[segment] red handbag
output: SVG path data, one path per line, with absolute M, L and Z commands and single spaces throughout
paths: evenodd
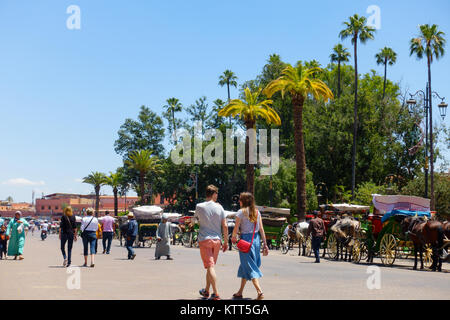
M 257 222 L 255 222 L 255 224 L 252 239 L 251 243 L 250 243 L 247 241 L 240 239 L 237 244 L 237 248 L 243 253 L 247 253 L 250 251 L 254 238 L 256 227 Z

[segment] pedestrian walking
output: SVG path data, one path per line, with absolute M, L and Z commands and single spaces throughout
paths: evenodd
M 2 224 L 0 224 L 0 260 L 4 259 L 3 258 L 7 259 L 7 247 L 8 237 L 6 233 L 6 226 Z
M 96 240 L 97 238 L 95 245 L 95 255 L 98 251 L 98 244 L 101 238 L 102 240 L 103 236 L 103 232 L 102 227 L 100 223 L 98 223 L 98 228 L 96 232 Z
M 111 245 L 114 233 L 114 228 L 115 220 L 114 218 L 110 216 L 110 212 L 106 210 L 105 215 L 101 220 L 102 229 L 103 233 L 102 241 L 103 247 L 103 254 L 110 254 Z
M 61 251 L 64 259 L 63 263 L 63 267 L 68 267 L 71 265 L 71 261 L 73 242 L 77 240 L 77 229 L 75 216 L 73 216 L 73 209 L 69 206 L 63 209 L 63 215 L 61 218 L 59 232 L 59 236 L 61 247 Z M 65 249 L 67 242 L 67 256 Z
M 262 220 L 260 212 L 255 207 L 254 195 L 248 192 L 240 193 L 240 206 L 241 208 L 236 215 L 235 227 L 233 231 L 232 240 L 233 243 L 237 243 L 237 234 L 240 230 L 240 239 L 247 242 L 248 252 L 243 252 L 244 249 L 238 245 L 240 262 L 237 275 L 241 280 L 241 284 L 239 289 L 233 296 L 233 298 L 238 299 L 243 298 L 243 292 L 247 281 L 252 281 L 253 284 L 257 292 L 257 296 L 256 300 L 262 300 L 264 296 L 258 279 L 262 277 L 263 275 L 259 268 L 261 265 L 260 246 L 262 238 L 264 245 L 264 255 L 268 255 L 268 248 L 266 238 L 262 224 Z
M 23 218 L 21 218 L 22 213 L 20 211 L 16 211 L 14 219 L 9 222 L 6 233 L 9 237 L 9 242 L 7 256 L 14 256 L 14 260 L 16 260 L 18 256 L 20 261 L 24 259 L 23 255 L 23 251 L 25 242 L 25 227 L 29 226 L 28 222 Z
M 127 238 L 126 242 L 126 246 L 128 253 L 128 259 L 133 261 L 136 256 L 135 251 L 134 253 L 133 245 L 136 239 L 136 237 L 138 233 L 138 225 L 133 213 L 130 212 L 127 216 L 129 221 L 127 230 L 126 234 Z
M 207 270 L 206 275 L 206 286 L 199 291 L 200 295 L 211 300 L 220 300 L 220 296 L 217 287 L 217 278 L 215 270 L 215 266 L 217 262 L 219 252 L 222 246 L 223 253 L 228 249 L 228 230 L 225 212 L 222 206 L 217 202 L 218 194 L 218 188 L 213 185 L 209 185 L 206 189 L 206 201 L 202 203 L 197 204 L 194 217 L 199 220 L 199 232 L 198 237 L 200 252 L 204 267 Z M 211 286 L 213 290 L 211 297 L 209 291 Z M 222 231 L 223 233 L 223 245 L 222 242 Z
M 310 234 L 312 237 L 311 245 L 315 256 L 315 263 L 320 263 L 320 256 L 319 252 L 321 243 L 323 239 L 325 231 L 325 227 L 324 222 L 319 216 L 318 218 L 318 211 L 314 211 L 313 214 L 314 214 L 314 218 L 309 221 L 309 225 L 306 237 L 308 238 Z
M 168 220 L 168 216 L 165 212 L 162 216 L 162 221 L 159 223 L 156 234 L 157 240 L 155 254 L 155 260 L 159 260 L 161 256 L 166 256 L 168 260 L 173 260 L 170 255 L 170 240 L 172 236 L 171 224 Z
M 98 229 L 98 219 L 94 215 L 94 209 L 88 208 L 86 211 L 87 216 L 83 217 L 81 224 L 81 236 L 83 240 L 83 244 L 84 262 L 83 267 L 87 267 L 88 254 L 90 248 L 91 259 L 91 263 L 90 267 L 95 267 L 95 261 L 94 257 L 96 253 L 95 246 L 97 240 L 96 233 Z

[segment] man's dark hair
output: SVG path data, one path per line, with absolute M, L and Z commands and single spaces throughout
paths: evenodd
M 218 189 L 217 187 L 213 185 L 209 185 L 208 187 L 207 185 L 206 192 L 206 196 L 207 198 L 211 197 L 216 193 L 218 193 Z
M 105 215 L 109 215 L 111 213 L 109 211 L 105 211 Z

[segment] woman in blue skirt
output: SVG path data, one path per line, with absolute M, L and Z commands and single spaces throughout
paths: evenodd
M 267 255 L 268 251 L 264 230 L 262 227 L 262 222 L 260 213 L 256 208 L 253 194 L 248 192 L 240 193 L 240 207 L 241 207 L 236 216 L 235 226 L 233 231 L 232 240 L 233 244 L 237 242 L 237 234 L 240 230 L 240 239 L 244 240 L 251 243 L 253 237 L 253 242 L 250 251 L 247 253 L 239 252 L 240 260 L 240 264 L 237 275 L 241 280 L 241 285 L 239 290 L 233 296 L 233 298 L 239 299 L 243 297 L 243 291 L 247 281 L 251 280 L 257 291 L 257 296 L 256 300 L 262 300 L 264 297 L 258 279 L 263 276 L 260 270 L 261 262 L 260 249 L 261 237 L 264 244 L 264 255 Z

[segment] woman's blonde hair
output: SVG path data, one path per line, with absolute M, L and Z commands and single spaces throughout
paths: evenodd
M 249 192 L 244 192 L 240 194 L 240 200 L 242 203 L 242 208 L 240 209 L 247 209 L 248 218 L 250 222 L 254 223 L 257 221 L 258 213 L 257 215 L 257 210 L 255 206 L 255 202 L 253 194 Z
M 86 214 L 90 216 L 94 214 L 94 209 L 93 208 L 89 208 L 86 210 Z
M 73 215 L 73 211 L 71 207 L 69 206 L 65 208 L 64 209 L 63 211 L 64 215 L 65 215 L 69 217 Z

